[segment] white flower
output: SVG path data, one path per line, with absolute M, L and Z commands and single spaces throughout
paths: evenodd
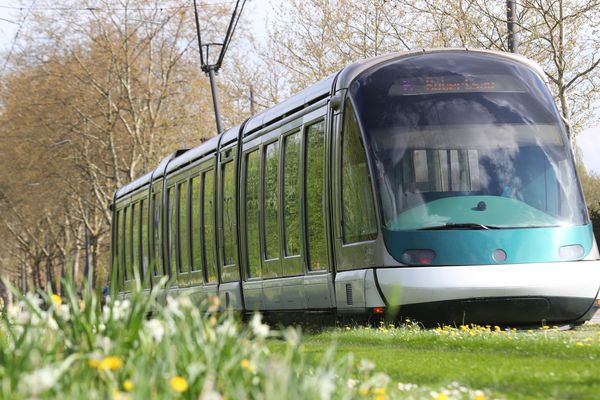
M 261 314 L 257 313 L 255 313 L 252 318 L 250 322 L 250 326 L 255 336 L 259 338 L 266 338 L 269 334 L 270 329 L 268 325 L 262 323 L 262 318 Z
M 179 307 L 179 305 L 177 301 L 172 298 L 172 297 L 168 296 L 166 300 L 167 300 L 167 304 L 166 311 L 170 314 L 178 318 L 184 319 L 184 316 Z
M 300 334 L 299 330 L 292 327 L 288 327 L 285 333 L 285 338 L 287 342 L 290 346 L 296 347 L 299 344 L 300 340 Z
M 336 388 L 334 381 L 334 377 L 332 373 L 326 373 L 321 375 L 318 381 L 318 388 L 321 400 L 326 400 L 330 399 Z
M 357 386 L 359 382 L 358 380 L 349 378 L 346 383 L 347 388 L 352 389 L 353 389 Z
M 358 369 L 360 372 L 364 372 L 372 370 L 375 368 L 375 364 L 374 363 L 370 361 L 362 358 L 359 364 Z
M 165 328 L 162 322 L 156 319 L 152 319 L 145 322 L 145 330 L 153 339 L 156 343 L 160 343 L 165 333 Z
M 19 385 L 20 391 L 29 393 L 34 396 L 35 396 L 53 387 L 58 380 L 61 374 L 60 370 L 50 366 L 48 366 L 33 371 L 29 373 L 24 374 Z
M 234 324 L 229 320 L 225 320 L 221 325 L 217 326 L 216 331 L 219 336 L 223 336 L 227 337 L 234 336 L 237 334 L 237 330 L 235 324 Z

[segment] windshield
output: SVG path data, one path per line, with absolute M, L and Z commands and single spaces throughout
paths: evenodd
M 496 56 L 461 53 L 437 53 L 406 58 L 368 71 L 351 84 L 350 94 L 373 158 L 385 227 L 392 230 L 435 229 L 448 229 L 454 226 L 460 229 L 557 226 L 562 225 L 580 225 L 586 222 L 586 212 L 575 173 L 570 148 L 555 106 L 542 80 L 532 71 L 520 63 Z

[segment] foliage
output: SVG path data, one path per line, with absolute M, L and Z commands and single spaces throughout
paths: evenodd
M 312 360 L 304 349 L 299 329 L 290 328 L 275 332 L 262 322 L 259 314 L 254 315 L 247 325 L 242 324 L 230 313 L 218 313 L 219 304 L 216 297 L 198 307 L 186 297 L 168 298 L 162 306 L 155 301 L 159 291 L 133 294 L 129 299 L 108 299 L 107 305 L 93 292 L 86 290 L 82 298 L 78 297 L 72 286 L 66 285 L 67 293 L 64 298 L 48 293 L 19 295 L 18 303 L 8 306 L 0 324 L 0 365 L 1 397 L 15 399 L 33 398 L 146 399 L 184 398 L 217 399 L 225 398 L 246 399 L 300 398 L 305 399 L 352 399 L 368 394 L 375 398 L 431 398 L 427 387 L 397 386 L 386 374 L 374 372 L 372 362 L 365 360 L 355 363 L 351 356 L 337 354 L 329 347 L 318 361 Z M 485 392 L 470 390 L 453 384 L 438 391 L 448 398 L 486 398 Z M 277 353 L 269 349 L 268 343 L 278 343 Z

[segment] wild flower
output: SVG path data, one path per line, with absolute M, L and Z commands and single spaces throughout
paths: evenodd
M 260 339 L 264 339 L 269 335 L 270 329 L 268 325 L 262 323 L 262 317 L 260 313 L 255 313 L 252 318 L 249 324 L 255 336 Z
M 144 322 L 144 331 L 157 343 L 161 342 L 165 333 L 165 328 L 163 322 L 157 319 L 151 319 Z
M 175 391 L 181 393 L 187 391 L 189 387 L 187 380 L 184 377 L 180 376 L 173 376 L 169 381 L 170 387 Z
M 361 359 L 361 360 L 358 367 L 359 372 L 365 372 L 373 370 L 375 368 L 375 364 L 374 363 L 370 361 L 365 359 Z
M 54 306 L 59 307 L 62 303 L 62 299 L 59 295 L 55 294 L 52 294 L 51 296 L 52 304 L 53 302 Z
M 125 391 L 130 392 L 135 388 L 133 381 L 129 379 L 126 379 L 123 383 L 123 387 Z
M 240 362 L 240 366 L 245 370 L 251 373 L 255 373 L 256 371 L 256 365 L 253 364 L 250 360 L 246 359 L 242 359 Z

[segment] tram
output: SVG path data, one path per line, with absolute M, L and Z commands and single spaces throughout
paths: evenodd
M 599 303 L 600 260 L 566 132 L 540 66 L 518 55 L 481 50 L 445 49 L 390 54 L 356 62 L 276 105 L 192 149 L 178 151 L 163 159 L 155 169 L 116 191 L 113 204 L 111 289 L 127 297 L 136 287 L 136 279 L 147 292 L 166 279 L 161 296 L 185 294 L 199 302 L 209 296 L 218 295 L 223 306 L 245 313 L 255 312 L 367 317 L 394 311 L 396 316 L 430 323 L 579 324 L 591 318 Z

